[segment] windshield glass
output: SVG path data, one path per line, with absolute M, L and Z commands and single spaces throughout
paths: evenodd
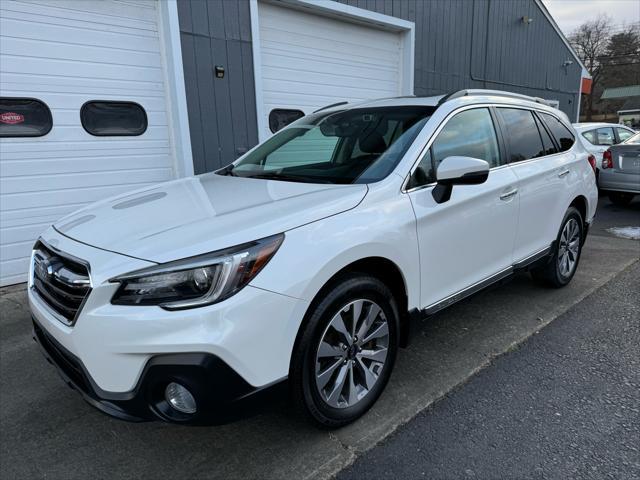
M 622 143 L 626 144 L 640 144 L 640 133 L 638 133 L 633 136 L 629 138 Z
M 241 160 L 221 170 L 218 174 L 291 181 L 318 183 L 336 183 L 343 184 L 376 182 L 384 178 L 393 170 L 433 112 L 436 107 L 414 106 L 359 108 L 328 113 L 320 112 L 302 118 L 276 134 Z

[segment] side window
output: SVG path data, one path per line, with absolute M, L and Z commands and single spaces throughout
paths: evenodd
M 89 101 L 82 106 L 80 114 L 82 126 L 89 134 L 96 136 L 136 136 L 141 135 L 147 130 L 147 116 L 143 107 L 136 103 L 124 101 Z
M 304 113 L 300 110 L 288 109 L 272 109 L 269 115 L 269 126 L 272 133 L 275 133 L 296 120 L 303 117 Z
M 621 128 L 616 128 L 620 142 L 623 142 L 629 138 L 635 134 L 629 131 L 629 130 Z
M 597 141 L 596 130 L 591 130 L 589 131 L 583 132 L 582 135 L 585 139 L 593 145 L 597 145 L 598 143 Z
M 568 127 L 553 115 L 545 113 L 540 113 L 543 120 L 556 140 L 561 152 L 569 150 L 575 142 L 575 137 Z
M 340 137 L 324 135 L 319 127 L 310 130 L 307 134 L 295 138 L 274 151 L 265 158 L 264 163 L 265 170 L 274 169 L 281 169 L 294 165 L 299 166 L 303 165 L 301 158 L 305 158 L 304 165 L 327 163 L 331 162 L 332 158 Z
M 486 160 L 492 168 L 500 165 L 500 157 L 496 134 L 492 118 L 487 108 L 478 108 L 460 112 L 449 120 L 433 142 L 429 151 L 423 156 L 408 183 L 406 188 L 413 188 L 436 181 L 436 172 L 438 165 L 448 156 L 466 156 Z
M 434 172 L 443 159 L 450 156 L 466 156 L 485 160 L 493 167 L 499 166 L 499 152 L 496 134 L 492 119 L 488 109 L 482 108 L 464 111 L 454 116 L 442 129 L 431 146 Z
M 608 127 L 606 128 L 599 128 L 596 132 L 598 144 L 601 145 L 610 146 L 615 144 L 615 138 L 613 128 Z
M 499 111 L 505 125 L 506 133 L 506 138 L 509 149 L 509 159 L 510 163 L 518 162 L 543 156 L 546 154 L 538 128 L 533 114 L 530 110 L 506 108 L 498 108 Z
M 0 97 L 0 137 L 37 137 L 46 135 L 52 129 L 52 115 L 47 105 L 40 100 L 28 98 L 20 98 Z
M 433 169 L 433 164 L 431 152 L 430 148 L 424 156 L 423 156 L 407 184 L 407 189 L 411 189 L 423 185 L 434 182 L 435 180 L 435 173 Z
M 550 135 L 541 121 L 538 117 L 534 115 L 536 123 L 542 139 L 544 150 L 544 155 L 549 155 L 557 153 L 558 151 Z

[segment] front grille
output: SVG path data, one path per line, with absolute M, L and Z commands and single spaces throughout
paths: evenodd
M 73 325 L 82 306 L 91 288 L 88 267 L 83 262 L 53 250 L 39 241 L 34 248 L 32 271 L 32 288 L 52 310 L 58 314 L 59 320 L 68 325 Z

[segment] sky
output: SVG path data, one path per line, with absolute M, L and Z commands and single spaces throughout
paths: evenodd
M 600 13 L 605 13 L 612 17 L 614 25 L 616 30 L 625 25 L 636 22 L 640 22 L 640 0 L 543 0 L 543 2 L 554 18 L 556 22 L 567 37 L 574 29 L 584 22 L 597 17 Z

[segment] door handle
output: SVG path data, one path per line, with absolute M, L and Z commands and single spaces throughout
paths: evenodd
M 504 193 L 500 195 L 500 199 L 503 200 L 507 200 L 512 197 L 516 195 L 518 193 L 518 189 L 514 189 L 512 190 Z
M 558 177 L 561 178 L 569 174 L 571 170 L 567 169 L 565 170 L 564 170 L 558 174 Z

